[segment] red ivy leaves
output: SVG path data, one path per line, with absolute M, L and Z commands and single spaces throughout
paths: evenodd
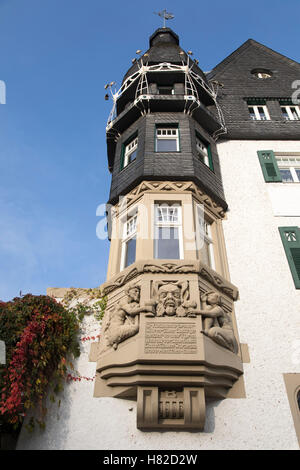
M 42 401 L 53 378 L 58 380 L 65 377 L 67 368 L 65 356 L 69 350 L 76 357 L 79 352 L 79 347 L 77 335 L 79 327 L 78 320 L 75 315 L 67 310 L 51 298 L 44 296 L 33 296 L 29 294 L 21 299 L 17 298 L 10 302 L 0 304 L 0 331 L 9 331 L 10 336 L 7 342 L 10 344 L 8 355 L 9 359 L 8 366 L 2 378 L 2 390 L 0 402 L 0 415 L 7 423 L 16 424 L 22 421 L 27 409 L 39 404 L 43 414 Z M 15 341 L 11 336 L 15 334 Z

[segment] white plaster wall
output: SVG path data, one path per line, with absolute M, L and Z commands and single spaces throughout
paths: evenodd
M 295 290 L 278 231 L 278 225 L 300 225 L 300 217 L 274 217 L 267 184 L 263 178 L 256 151 L 267 149 L 278 151 L 300 151 L 300 142 L 257 142 L 238 141 L 218 144 L 223 179 L 229 210 L 224 227 L 231 279 L 240 289 L 240 299 L 236 304 L 236 312 L 240 341 L 249 344 L 251 362 L 245 366 L 246 399 L 229 399 L 208 403 L 206 424 L 204 432 L 189 433 L 185 432 L 141 432 L 136 427 L 136 402 L 122 399 L 102 398 L 93 398 L 93 383 L 77 382 L 66 386 L 59 414 L 54 404 L 49 412 L 46 428 L 43 434 L 36 432 L 30 436 L 23 430 L 17 447 L 22 449 L 169 449 L 299 449 L 291 415 L 282 373 L 300 372 L 300 365 L 292 362 L 293 343 L 300 339 L 299 323 L 300 315 L 300 290 Z M 77 367 L 82 375 L 94 375 L 95 364 L 88 362 L 89 345 L 85 343 Z M 86 328 L 94 328 L 91 318 L 92 324 Z

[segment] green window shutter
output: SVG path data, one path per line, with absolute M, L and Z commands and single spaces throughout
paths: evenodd
M 265 151 L 259 151 L 257 152 L 262 170 L 264 178 L 266 182 L 281 182 L 282 180 L 275 156 L 273 151 L 271 150 L 267 150 Z
M 300 228 L 293 226 L 289 227 L 279 227 L 279 230 L 281 238 L 285 251 L 293 278 L 296 289 L 300 289 Z

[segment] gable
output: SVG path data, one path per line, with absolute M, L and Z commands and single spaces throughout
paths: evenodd
M 226 88 L 230 87 L 230 93 L 235 95 L 244 96 L 257 96 L 290 97 L 293 91 L 291 85 L 294 80 L 299 80 L 300 76 L 300 64 L 282 55 L 251 39 L 249 39 L 238 49 L 216 66 L 208 76 L 209 79 L 217 80 L 224 84 Z M 270 79 L 262 80 L 256 78 L 251 72 L 254 69 L 261 69 L 259 68 L 270 70 L 273 74 Z

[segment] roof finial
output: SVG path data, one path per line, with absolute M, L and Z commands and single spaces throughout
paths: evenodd
M 166 10 L 165 8 L 164 10 L 163 10 L 159 12 L 154 12 L 154 14 L 156 14 L 163 18 L 163 28 L 167 27 L 166 26 L 166 20 L 169 20 L 174 18 L 174 15 Z

